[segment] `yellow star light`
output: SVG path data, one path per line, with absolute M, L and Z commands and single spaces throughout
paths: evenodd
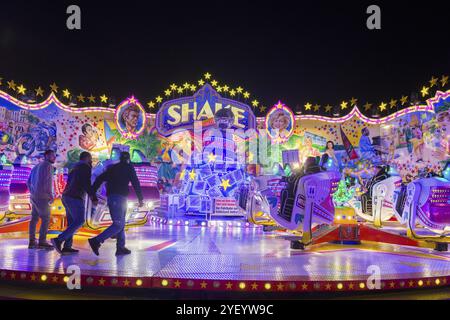
M 344 110 L 348 108 L 348 102 L 344 101 L 343 101 L 340 106 L 341 106 L 342 110 Z
M 267 108 L 265 106 L 261 106 L 260 108 L 260 112 L 265 112 Z
M 212 76 L 210 73 L 206 73 L 204 76 L 204 77 L 206 80 L 210 80 Z
M 239 94 L 243 93 L 244 89 L 242 87 L 238 87 L 236 90 L 238 94 L 239 92 Z
M 184 82 L 183 88 L 187 90 L 188 89 L 190 88 L 190 85 L 187 81 L 185 84 Z
M 325 109 L 325 110 L 327 113 L 331 111 L 333 107 L 331 105 L 327 105 Z
M 89 102 L 91 103 L 95 103 L 95 97 L 91 94 L 88 98 Z
M 215 87 L 218 85 L 218 81 L 214 80 L 212 82 L 211 80 L 211 84 L 214 88 Z
M 319 111 L 321 106 L 319 105 L 315 105 L 314 107 L 314 111 L 317 112 Z
M 170 96 L 172 92 L 170 91 L 172 90 L 167 90 L 164 92 L 166 96 Z
M 7 82 L 8 86 L 8 88 L 14 90 L 15 92 L 16 88 L 16 82 L 15 84 L 14 80 L 9 81 Z
M 401 104 L 402 106 L 406 104 L 408 100 L 408 96 L 402 96 L 401 100 L 400 98 Z
M 258 107 L 259 103 L 259 101 L 258 100 L 254 100 L 253 102 L 252 100 L 252 106 L 254 107 Z
M 221 186 L 223 187 L 224 191 L 228 191 L 226 190 L 231 187 L 230 180 L 222 180 Z
M 390 104 L 390 108 L 393 108 L 397 105 L 398 101 L 394 99 L 391 99 L 390 103 L 388 104 Z
M 35 89 L 36 95 L 38 98 L 39 96 L 43 97 L 44 91 L 41 87 L 37 87 L 39 88 Z
M 204 86 L 205 85 L 205 81 L 202 79 L 198 81 L 199 86 Z
M 233 88 L 232 91 L 231 89 L 229 93 L 231 97 L 234 97 L 236 94 L 236 92 Z
M 183 94 L 184 90 L 182 86 L 180 86 L 177 90 L 177 91 L 179 94 Z
M 351 102 L 351 106 L 355 106 L 357 104 L 358 100 L 358 99 L 352 97 Z
M 64 89 L 66 90 L 63 90 L 63 96 L 66 98 L 70 98 L 70 91 L 68 89 Z
M 164 99 L 160 96 L 158 96 L 157 98 L 156 96 L 156 101 L 157 103 L 161 103 L 163 100 Z
M 79 94 L 77 98 L 79 102 L 83 102 L 84 104 L 85 101 L 85 97 L 81 94 Z
M 175 288 L 180 288 L 181 286 L 181 282 L 177 280 L 178 281 L 174 282 L 175 287 L 174 285 Z
M 221 93 L 223 90 L 224 89 L 220 86 L 219 85 L 216 89 L 218 93 Z
M 380 106 L 379 107 L 379 108 L 382 113 L 385 109 L 386 111 L 387 104 L 383 102 L 382 102 Z
M 437 84 L 439 80 L 440 79 L 436 78 L 433 76 L 431 80 L 429 82 L 431 87 L 437 86 Z
M 152 101 L 151 101 L 147 104 L 149 108 L 153 109 L 155 107 L 155 103 Z
M 440 80 L 442 88 L 443 87 L 449 82 L 449 76 L 442 76 L 442 79 Z
M 257 290 L 258 288 L 258 284 L 257 283 L 253 283 L 251 286 L 252 290 Z
M 25 95 L 26 91 L 26 89 L 23 85 L 22 83 L 18 88 L 17 86 L 17 92 L 20 94 Z
M 245 99 L 249 99 L 250 97 L 250 93 L 249 92 L 245 92 L 243 95 Z
M 195 85 L 191 85 L 190 88 L 191 91 L 194 92 L 197 90 L 197 86 Z
M 234 285 L 230 282 L 229 281 L 226 285 L 226 289 L 229 290 L 231 290 L 233 286 Z
M 371 104 L 367 102 L 364 106 L 364 110 L 367 111 L 371 109 L 372 108 L 372 104 Z
M 195 170 L 192 170 L 189 174 L 189 176 L 190 180 L 194 181 L 196 179 L 196 175 Z
M 107 103 L 108 99 L 108 98 L 104 93 L 101 97 L 100 95 L 101 102 L 103 103 Z
M 305 106 L 305 110 L 307 111 L 311 110 L 312 106 L 312 104 L 311 103 L 307 103 Z
M 177 90 L 178 86 L 176 84 L 172 84 L 170 87 L 171 90 L 173 91 Z
M 208 161 L 211 163 L 216 162 L 217 156 L 211 153 L 208 155 Z
M 422 97 L 425 97 L 429 95 L 429 87 L 423 86 L 422 90 L 421 91 Z
M 223 85 L 223 90 L 224 92 L 228 92 L 230 88 L 228 87 L 230 86 L 225 85 L 224 87 Z
M 58 88 L 60 88 L 55 84 L 57 83 L 52 83 L 54 84 L 50 85 L 51 91 L 56 93 L 58 92 Z

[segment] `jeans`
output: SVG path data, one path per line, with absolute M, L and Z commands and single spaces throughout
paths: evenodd
M 36 226 L 41 218 L 41 223 L 39 235 L 39 243 L 46 243 L 47 234 L 50 222 L 50 209 L 49 200 L 41 199 L 31 199 L 32 208 L 30 225 L 29 226 L 29 234 L 30 242 L 35 242 Z
M 63 204 L 66 210 L 66 214 L 68 226 L 67 229 L 58 236 L 58 240 L 64 243 L 64 248 L 68 249 L 72 248 L 73 240 L 73 235 L 82 227 L 85 222 L 85 203 L 83 200 L 70 197 L 66 196 L 63 196 L 62 199 Z
M 119 195 L 109 195 L 108 198 L 108 205 L 111 218 L 113 222 L 112 225 L 103 232 L 96 237 L 94 239 L 100 243 L 102 243 L 113 236 L 117 235 L 117 249 L 121 249 L 125 247 L 125 222 L 127 210 L 127 197 Z

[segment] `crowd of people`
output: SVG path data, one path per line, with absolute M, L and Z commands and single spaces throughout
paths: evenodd
M 75 254 L 79 251 L 73 248 L 73 236 L 85 223 L 86 197 L 89 197 L 93 204 L 98 203 L 97 190 L 106 182 L 107 202 L 112 221 L 111 226 L 95 237 L 89 240 L 90 246 L 95 255 L 99 256 L 99 249 L 104 242 L 112 237 L 117 239 L 116 256 L 127 255 L 132 252 L 126 247 L 125 226 L 127 207 L 127 199 L 129 192 L 129 184 L 131 183 L 139 200 L 139 207 L 143 207 L 143 198 L 140 184 L 135 170 L 131 163 L 129 152 L 122 152 L 120 156 L 120 162 L 107 168 L 104 173 L 97 177 L 93 185 L 91 180 L 92 164 L 92 155 L 88 152 L 83 152 L 80 156 L 80 160 L 69 173 L 68 181 L 62 196 L 62 201 L 66 210 L 67 222 L 67 228 L 57 237 L 51 240 L 51 244 L 47 242 L 47 236 L 50 220 L 50 207 L 54 200 L 54 196 L 52 191 L 54 164 L 57 156 L 53 150 L 47 150 L 44 155 L 44 161 L 34 167 L 27 182 L 30 193 L 32 211 L 29 232 L 29 250 L 38 249 L 55 250 L 61 254 Z M 41 223 L 38 242 L 36 240 L 36 229 L 39 219 Z

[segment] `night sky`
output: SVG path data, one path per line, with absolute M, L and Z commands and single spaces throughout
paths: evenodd
M 70 89 L 72 93 L 94 94 L 98 96 L 105 93 L 119 101 L 134 93 L 142 102 L 147 102 L 162 94 L 172 83 L 196 82 L 208 71 L 221 83 L 249 90 L 256 99 L 269 106 L 281 100 L 294 109 L 307 103 L 336 104 L 352 97 L 360 98 L 360 105 L 368 101 L 378 103 L 416 91 L 433 77 L 450 73 L 449 11 L 444 7 L 445 1 L 428 0 L 418 3 L 407 1 L 274 1 L 270 2 L 250 1 L 113 1 L 3 1 L 0 13 L 0 78 L 13 79 L 31 89 L 40 85 L 46 89 L 54 81 L 61 87 Z M 69 31 L 66 27 L 66 7 L 71 4 L 79 4 L 82 10 L 82 31 Z M 382 8 L 382 30 L 371 31 L 366 28 L 366 8 L 373 3 Z

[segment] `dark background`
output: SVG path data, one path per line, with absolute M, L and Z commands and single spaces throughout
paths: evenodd
M 48 91 L 48 85 L 54 81 L 62 88 L 69 88 L 73 94 L 96 95 L 106 94 L 120 101 L 133 93 L 145 104 L 159 95 L 172 83 L 197 82 L 207 70 L 220 82 L 236 87 L 241 85 L 266 106 L 270 106 L 280 99 L 294 109 L 307 103 L 336 104 L 353 96 L 360 99 L 360 106 L 367 101 L 378 103 L 416 91 L 433 77 L 448 74 L 450 69 L 450 14 L 443 1 L 430 0 L 417 3 L 402 0 L 388 1 L 270 1 L 169 1 L 140 1 L 130 0 L 117 2 L 65 0 L 45 1 L 2 1 L 0 13 L 0 76 L 7 80 L 12 79 L 30 89 L 40 85 Z M 82 10 L 82 31 L 69 31 L 66 27 L 66 7 L 71 4 L 80 5 Z M 366 8 L 373 3 L 382 8 L 382 30 L 371 31 L 366 28 Z

